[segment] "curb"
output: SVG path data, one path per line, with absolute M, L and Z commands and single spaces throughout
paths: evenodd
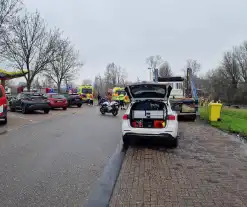
M 90 193 L 87 205 L 87 207 L 108 207 L 118 176 L 126 153 L 126 149 L 122 148 L 122 142 L 120 142 L 120 143 L 117 147 L 115 152 L 110 159 L 109 162 L 104 169 L 103 173 L 98 181 L 94 187 L 92 192 Z

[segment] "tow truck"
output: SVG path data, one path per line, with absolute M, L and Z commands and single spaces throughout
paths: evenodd
M 170 95 L 170 101 L 172 109 L 173 110 L 177 112 L 179 118 L 183 118 L 194 121 L 199 116 L 198 103 L 198 97 L 196 88 L 192 77 L 191 70 L 189 67 L 187 70 L 187 74 L 186 87 L 184 87 L 184 78 L 178 76 L 176 77 L 158 77 L 158 82 L 169 83 L 172 87 L 173 88 Z

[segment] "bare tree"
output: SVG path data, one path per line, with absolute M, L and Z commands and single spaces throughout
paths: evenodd
M 105 80 L 101 77 L 100 73 L 99 75 L 95 76 L 94 83 L 94 90 L 95 92 L 100 94 L 104 94 L 106 93 L 105 88 L 106 88 L 105 85 Z
M 201 69 L 201 65 L 197 60 L 189 59 L 186 61 L 186 65 L 185 68 L 182 69 L 186 75 L 187 71 L 187 68 L 191 68 L 192 75 L 193 77 L 197 76 L 197 74 L 200 70 Z
M 8 25 L 10 22 L 21 9 L 22 0 L 0 0 L 0 33 L 0 35 L 2 30 L 1 29 L 6 29 L 2 27 L 5 27 L 7 23 Z
M 243 97 L 241 97 L 239 88 L 239 84 L 241 80 L 241 69 L 240 64 L 244 63 L 243 60 L 241 56 L 237 53 L 235 52 L 240 52 L 235 50 L 230 52 L 226 52 L 223 57 L 223 59 L 220 66 L 216 69 L 215 70 L 211 70 L 207 75 L 208 83 L 207 92 L 208 90 L 211 95 L 211 99 L 216 100 L 220 99 L 228 103 L 233 103 L 237 101 L 243 101 Z
M 109 85 L 106 87 L 111 87 L 117 84 L 117 65 L 113 62 L 114 63 L 109 63 L 106 67 L 105 73 L 104 75 L 105 77 L 104 76 L 105 82 Z
M 127 73 L 123 67 L 117 66 L 114 62 L 109 64 L 108 64 L 105 71 L 105 75 L 104 79 L 106 84 L 106 87 L 110 88 L 118 86 L 124 86 L 127 78 Z
M 32 87 L 37 89 L 42 87 L 41 83 L 40 82 L 38 77 L 36 78 L 35 78 L 32 84 Z
M 151 56 L 147 58 L 146 59 L 146 65 L 147 63 L 149 67 L 152 68 L 156 68 L 160 66 L 160 65 L 163 61 L 161 56 L 159 55 L 155 55 L 157 56 Z
M 237 88 L 240 78 L 240 74 L 239 65 L 237 64 L 237 60 L 235 54 L 232 52 L 226 52 L 224 55 L 222 63 L 221 71 L 223 75 L 224 75 L 226 79 L 230 80 L 231 83 L 234 88 Z
M 206 77 L 202 78 L 194 77 L 194 80 L 199 80 L 200 84 L 208 93 L 210 99 L 214 100 L 221 99 L 224 103 L 233 104 L 247 104 L 247 40 L 240 45 L 232 48 L 233 50 L 224 53 L 223 58 L 220 65 L 216 69 L 212 70 L 207 73 Z M 195 63 L 191 65 L 196 65 Z M 193 68 L 198 68 L 197 66 Z
M 21 9 L 22 0 L 0 0 L 0 58 L 1 58 L 3 42 L 3 35 L 7 32 L 8 28 L 8 26 L 17 14 Z
M 27 89 L 29 92 L 32 82 L 37 75 L 44 71 L 51 62 L 54 61 L 55 45 L 56 40 L 58 36 L 58 31 L 46 33 L 46 26 L 43 20 L 38 12 L 31 14 L 27 13 L 26 12 L 24 16 L 20 16 L 16 18 L 9 28 L 9 33 L 3 36 L 4 51 L 3 55 L 5 59 L 11 62 L 14 67 L 23 72 L 24 72 L 24 67 L 28 72 L 25 77 L 27 84 Z
M 170 66 L 168 62 L 166 61 L 163 63 L 162 63 L 159 69 L 159 76 L 162 77 L 171 77 L 172 75 L 172 71 Z
M 42 82 L 41 85 L 43 88 L 50 87 L 52 87 L 53 89 L 54 85 L 54 81 L 49 77 L 45 76 L 45 77 Z
M 238 47 L 235 47 L 234 50 L 234 55 L 239 66 L 239 70 L 241 78 L 241 82 L 242 81 L 246 83 L 247 83 L 247 42 L 246 40 L 243 44 Z
M 128 75 L 125 69 L 120 66 L 118 66 L 117 71 L 117 81 L 119 86 L 125 86 L 126 84 L 126 82 Z
M 50 62 L 49 65 L 48 69 L 46 70 L 45 75 L 50 78 L 56 83 L 58 90 L 58 92 L 60 92 L 61 84 L 64 80 L 69 81 L 71 81 L 76 77 L 79 67 L 82 67 L 83 65 L 79 60 L 79 52 L 75 50 L 73 46 L 69 40 L 67 39 L 62 39 L 58 38 L 56 42 L 56 50 L 55 57 L 56 57 L 55 61 Z
M 205 77 L 207 81 L 207 85 L 204 85 L 205 89 L 208 93 L 210 97 L 208 97 L 212 100 L 220 100 L 218 99 L 224 100 L 228 100 L 227 93 L 228 87 L 229 89 L 229 84 L 228 82 L 222 74 L 221 71 L 222 70 L 219 66 L 219 68 L 212 70 L 208 71 L 206 77 Z

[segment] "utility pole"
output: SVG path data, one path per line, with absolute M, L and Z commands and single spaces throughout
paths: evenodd
M 192 72 L 191 73 L 192 69 L 191 68 L 187 68 L 187 75 L 186 80 L 187 78 L 186 83 L 186 96 L 189 97 L 189 95 L 191 92 L 192 91 L 188 88 L 192 87 L 190 85 L 190 80 Z
M 156 68 L 155 67 L 153 72 L 154 74 L 154 79 L 153 77 L 154 80 L 153 81 L 157 83 L 158 81 L 158 74 L 159 70 Z
M 152 67 L 148 68 L 150 71 L 150 81 L 158 82 L 158 71 L 160 71 L 156 68 L 150 68 Z

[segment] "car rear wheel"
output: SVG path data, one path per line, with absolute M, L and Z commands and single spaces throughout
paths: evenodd
M 67 107 L 64 107 L 63 110 L 67 110 Z
M 68 107 L 71 107 L 71 103 L 72 102 L 68 101 Z
M 7 120 L 8 121 L 6 116 L 3 122 L 3 124 L 7 124 Z
M 23 114 L 26 114 L 27 112 L 26 106 L 24 105 L 22 105 L 21 110 Z
M 177 148 L 178 146 L 178 138 L 177 138 L 173 140 L 171 140 L 170 145 L 171 148 Z
M 124 137 L 122 138 L 123 142 L 123 146 L 124 148 L 128 148 L 130 144 L 130 140 L 128 138 Z
M 15 108 L 10 108 L 11 113 L 12 112 L 15 112 L 16 111 Z
M 44 113 L 47 114 L 48 114 L 50 110 L 48 109 L 44 109 Z
M 81 108 L 82 104 L 77 104 L 77 107 L 80 108 Z

